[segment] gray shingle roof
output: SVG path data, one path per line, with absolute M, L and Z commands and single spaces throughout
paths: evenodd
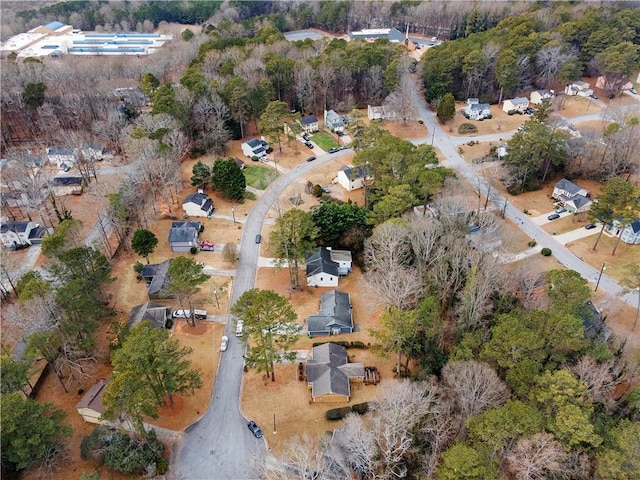
M 301 121 L 303 125 L 309 125 L 313 123 L 317 123 L 318 121 L 317 117 L 314 115 L 310 115 L 302 117 Z
M 11 231 L 18 233 L 25 232 L 28 226 L 32 222 L 26 221 L 15 221 L 3 223 L 0 227 L 0 232 L 5 233 Z
M 576 195 L 569 199 L 574 204 L 576 208 L 579 208 L 592 202 L 589 198 L 585 197 L 582 195 Z
M 529 100 L 527 98 L 523 97 L 519 97 L 510 100 L 512 104 L 517 105 L 524 104 L 528 104 L 529 102 Z
M 189 203 L 193 203 L 200 206 L 201 210 L 207 212 L 210 210 L 213 205 L 213 203 L 206 194 L 202 193 L 194 193 L 187 196 L 183 203 L 184 204 Z
M 349 379 L 352 377 L 364 377 L 364 368 L 363 364 L 348 364 L 347 359 L 347 355 L 345 347 L 332 343 L 327 343 L 312 348 L 312 358 L 307 364 L 307 381 L 312 384 L 312 397 L 314 398 L 327 394 L 338 394 L 350 397 L 350 388 Z
M 325 273 L 338 276 L 338 264 L 331 259 L 331 255 L 329 250 L 323 247 L 318 247 L 316 252 L 309 254 L 306 258 L 306 271 L 307 277 L 320 273 Z
M 563 178 L 555 184 L 555 188 L 566 191 L 574 195 L 579 193 L 583 188 L 571 181 L 565 178 Z
M 317 332 L 330 330 L 332 326 L 345 327 L 353 328 L 352 311 L 349 294 L 335 290 L 322 294 L 320 302 L 320 307 L 317 315 L 312 315 L 307 318 L 309 332 Z
M 141 276 L 146 279 L 150 279 L 148 290 L 148 295 L 152 295 L 160 292 L 165 287 L 169 280 L 167 274 L 171 259 L 169 259 L 161 263 L 145 265 L 142 270 Z
M 144 320 L 150 320 L 154 328 L 164 328 L 167 320 L 171 315 L 171 308 L 154 302 L 146 302 L 145 304 L 139 305 L 133 308 L 131 311 L 130 317 L 127 323 L 127 326 L 132 327 Z
M 367 169 L 362 164 L 357 166 L 345 166 L 341 167 L 340 171 L 343 171 L 346 176 L 351 180 L 354 180 L 360 178 L 364 178 L 367 174 Z

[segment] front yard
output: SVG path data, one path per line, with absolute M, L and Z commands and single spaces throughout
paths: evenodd
M 264 190 L 277 178 L 278 174 L 275 170 L 261 165 L 248 165 L 244 170 L 247 185 L 260 190 Z
M 327 151 L 332 148 L 339 147 L 339 143 L 335 140 L 331 134 L 325 131 L 321 131 L 311 136 L 311 140 L 321 148 L 322 150 Z

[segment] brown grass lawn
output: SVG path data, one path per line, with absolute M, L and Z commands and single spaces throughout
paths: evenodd
M 581 213 L 567 216 L 552 221 L 541 226 L 544 231 L 553 235 L 555 234 L 559 235 L 579 228 L 583 228 L 589 222 L 586 211 Z
M 457 113 L 453 120 L 449 121 L 443 126 L 443 130 L 448 134 L 452 136 L 469 136 L 469 134 L 459 134 L 458 131 L 459 126 L 464 123 L 472 123 L 478 130 L 477 135 L 484 135 L 510 131 L 514 130 L 525 122 L 530 117 L 526 115 L 508 115 L 503 111 L 501 105 L 491 105 L 491 110 L 493 118 L 480 121 L 466 119 L 461 113 Z M 464 110 L 466 104 L 462 102 L 456 102 L 456 112 L 460 112 L 460 110 Z
M 617 239 L 605 233 L 601 236 L 597 249 L 594 253 L 593 248 L 597 238 L 597 234 L 592 236 L 568 243 L 566 246 L 577 256 L 583 258 L 586 263 L 599 270 L 604 262 L 606 267 L 605 274 L 620 282 L 625 276 L 625 267 L 632 263 L 638 263 L 640 258 L 640 245 L 630 245 L 620 242 L 615 255 L 611 255 Z
M 393 135 L 403 139 L 407 139 L 407 140 L 426 137 L 429 133 L 425 125 L 415 120 L 411 120 L 406 122 L 398 121 L 400 122 L 385 122 L 383 127 Z

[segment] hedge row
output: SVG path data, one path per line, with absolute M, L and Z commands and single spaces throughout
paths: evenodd
M 337 408 L 328 410 L 325 415 L 326 419 L 330 421 L 334 421 L 341 420 L 347 416 L 351 412 L 361 415 L 365 414 L 368 410 L 368 402 L 363 402 L 365 403 L 355 404 L 349 408 L 349 406 L 345 407 Z
M 346 348 L 368 348 L 368 345 L 365 345 L 363 342 L 359 341 L 328 341 L 326 342 L 316 342 L 312 343 L 312 347 L 314 347 L 322 345 L 328 343 L 333 343 L 342 346 Z

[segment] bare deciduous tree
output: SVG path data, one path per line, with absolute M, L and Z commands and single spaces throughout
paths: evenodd
M 562 474 L 564 470 L 564 465 L 567 455 L 562 446 L 549 433 L 542 432 L 530 437 L 521 438 L 517 443 L 512 450 L 507 453 L 506 458 L 507 466 L 517 480 L 545 480 L 553 476 Z
M 267 480 L 308 480 L 310 475 L 321 479 L 325 478 L 325 459 L 326 445 L 317 445 L 307 434 L 300 436 L 295 436 L 290 439 L 285 446 L 283 454 L 277 462 L 270 462 L 265 471 L 264 475 Z

